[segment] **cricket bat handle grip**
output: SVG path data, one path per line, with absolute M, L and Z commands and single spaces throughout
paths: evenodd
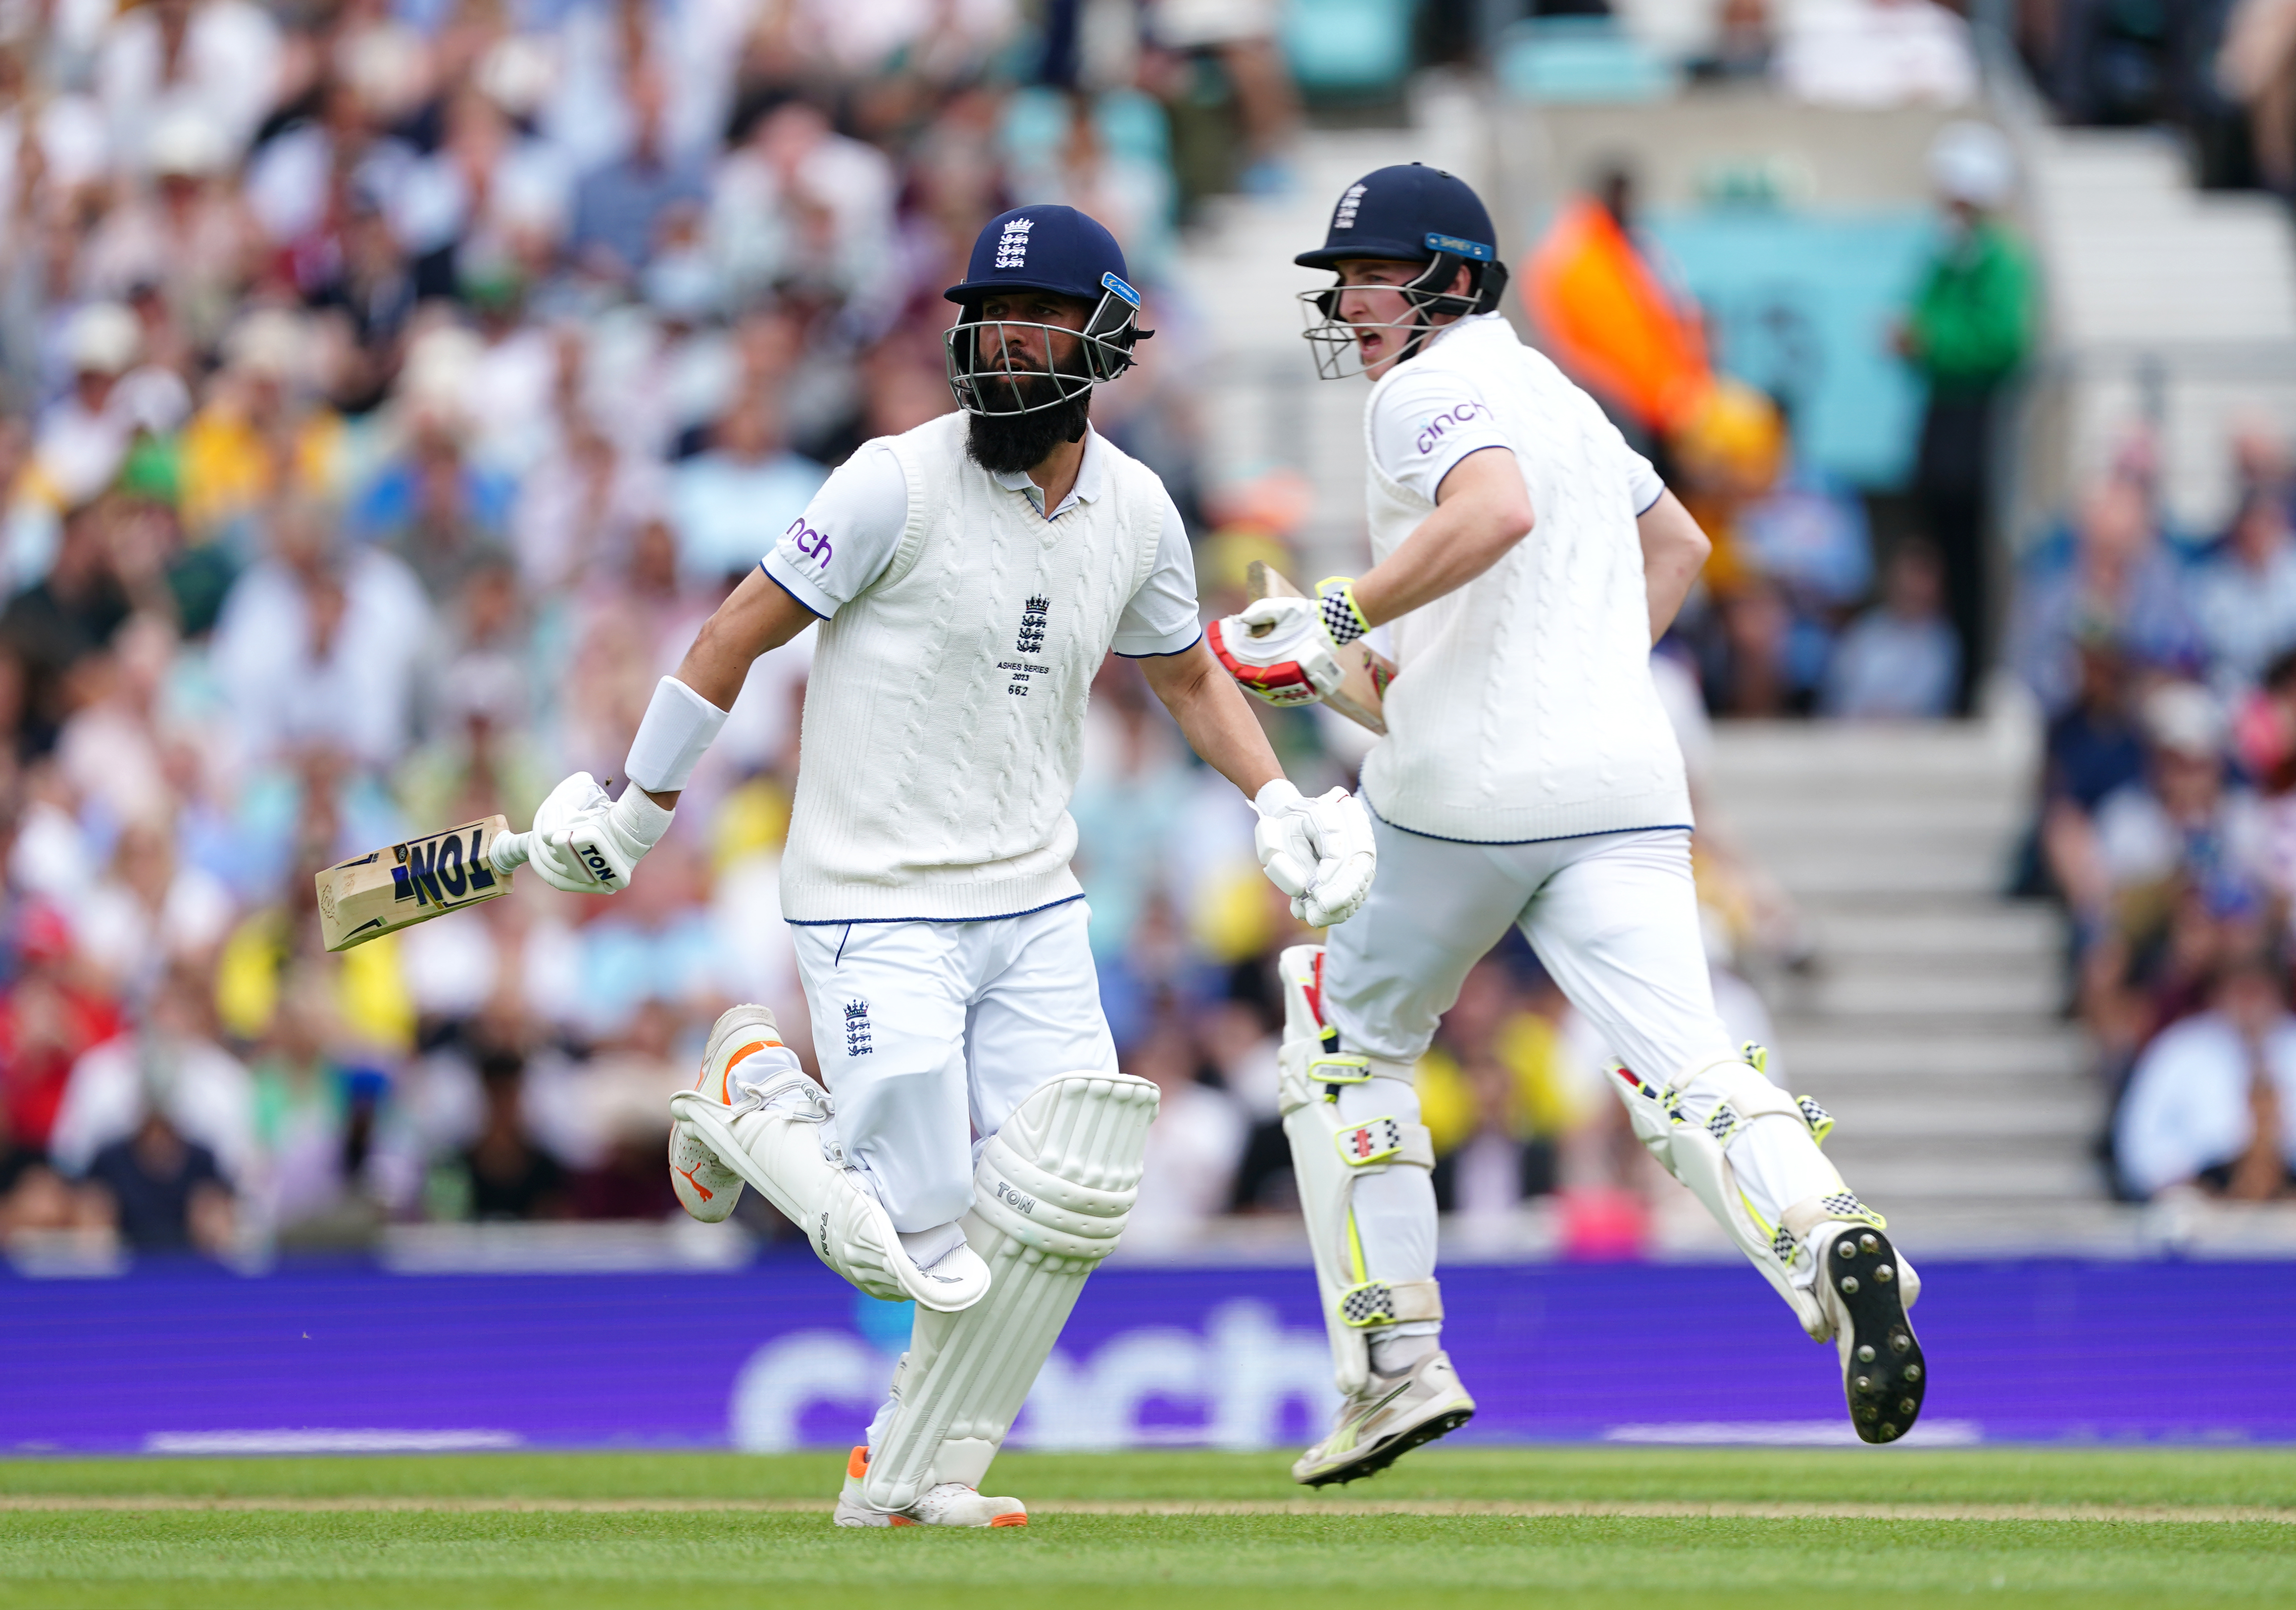
M 526 832 L 507 832 L 497 837 L 488 847 L 487 854 L 489 864 L 496 873 L 507 876 L 529 860 L 532 845 L 532 834 Z

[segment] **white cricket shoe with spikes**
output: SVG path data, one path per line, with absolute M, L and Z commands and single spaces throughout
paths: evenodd
M 765 1006 L 747 1002 L 730 1009 L 717 1020 L 707 1042 L 693 1092 L 730 1109 L 735 1100 L 731 1080 L 735 1067 L 747 1064 L 798 1069 L 798 1059 L 783 1042 L 774 1012 Z M 723 1163 L 690 1122 L 675 1118 L 668 1142 L 668 1166 L 676 1197 L 690 1216 L 707 1223 L 721 1222 L 733 1213 L 744 1186 L 742 1178 Z
M 1311 1486 L 1349 1482 L 1382 1471 L 1405 1453 L 1468 1423 L 1476 1406 L 1461 1385 L 1446 1353 L 1439 1349 L 1423 1357 L 1398 1376 L 1373 1372 L 1365 1387 L 1342 1401 L 1332 1434 L 1303 1453 L 1292 1470 L 1294 1482 Z
M 943 1482 L 928 1488 L 912 1506 L 896 1512 L 873 1508 L 862 1493 L 869 1460 L 866 1446 L 856 1446 L 849 1458 L 846 1479 L 834 1512 L 834 1524 L 842 1527 L 938 1525 L 978 1528 L 1026 1526 L 1028 1520 L 1025 1506 L 1015 1498 L 982 1496 L 976 1489 L 957 1482 Z

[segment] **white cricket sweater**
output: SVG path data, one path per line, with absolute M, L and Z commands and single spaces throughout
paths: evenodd
M 1102 495 L 1049 519 L 965 456 L 965 415 L 952 413 L 890 440 L 907 485 L 908 513 L 899 546 L 885 572 L 822 625 L 803 708 L 800 775 L 780 882 L 784 916 L 793 923 L 986 919 L 1029 911 L 1081 895 L 1069 864 L 1078 837 L 1067 807 L 1078 780 L 1088 687 L 1111 647 L 1127 604 L 1154 568 L 1168 499 L 1154 474 L 1107 443 Z
M 1489 412 L 1524 475 L 1536 528 L 1482 576 L 1390 625 L 1398 674 L 1383 699 L 1389 733 L 1368 755 L 1361 777 L 1366 801 L 1388 822 L 1429 836 L 1475 842 L 1521 842 L 1693 822 L 1682 756 L 1651 678 L 1647 600 L 1632 483 L 1640 464 L 1593 400 L 1496 317 L 1461 322 L 1379 384 L 1408 372 L 1455 372 Z M 1368 427 L 1378 387 L 1366 408 L 1369 534 L 1375 562 L 1390 555 L 1436 505 L 1382 470 Z

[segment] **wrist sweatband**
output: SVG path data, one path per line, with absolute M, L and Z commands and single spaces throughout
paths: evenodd
M 1284 814 L 1300 806 L 1304 798 L 1288 779 L 1280 776 L 1267 782 L 1250 802 L 1255 811 L 1263 819 Z
M 1327 577 L 1317 584 L 1319 607 L 1324 623 L 1335 644 L 1344 645 L 1363 636 L 1370 628 L 1354 598 L 1351 577 Z
M 625 761 L 625 773 L 631 783 L 652 793 L 682 791 L 698 763 L 726 721 L 728 715 L 674 676 L 664 676 L 659 682 Z
M 643 784 L 626 788 L 609 808 L 609 818 L 629 838 L 648 850 L 659 841 L 674 819 L 674 812 L 653 803 Z M 663 788 L 654 791 L 668 791 Z

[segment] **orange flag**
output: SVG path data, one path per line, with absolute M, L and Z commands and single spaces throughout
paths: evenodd
M 1542 331 L 1549 355 L 1587 385 L 1604 394 L 1657 432 L 1670 432 L 1688 419 L 1714 385 L 1697 317 L 1679 308 L 1606 208 L 1583 197 L 1565 205 L 1530 259 L 1525 299 Z

